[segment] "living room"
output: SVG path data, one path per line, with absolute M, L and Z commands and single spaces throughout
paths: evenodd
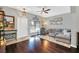
M 1 52 L 5 53 L 7 49 L 8 52 L 12 52 L 14 50 L 10 50 L 16 47 L 16 46 L 12 44 L 16 44 L 20 42 L 25 42 L 23 41 L 29 40 L 32 49 L 33 45 L 32 47 L 33 43 L 32 45 L 33 42 L 35 45 L 35 42 L 32 41 L 34 40 L 34 39 L 38 41 L 42 41 L 38 39 L 42 38 L 40 39 L 45 40 L 47 40 L 48 41 L 59 45 L 70 49 L 72 46 L 75 49 L 79 47 L 77 47 L 78 43 L 77 44 L 78 40 L 78 37 L 77 37 L 79 30 L 78 24 L 79 20 L 78 21 L 79 15 L 78 17 L 79 13 L 79 6 L 1 6 L 0 8 L 0 12 L 3 11 L 4 11 L 5 14 L 1 14 L 0 13 L 1 17 L 2 20 L 2 18 L 9 19 L 6 21 L 10 22 L 10 20 L 13 24 L 12 27 L 10 26 L 12 28 L 8 28 L 6 25 L 6 28 L 2 28 L 4 29 L 4 31 L 1 31 L 2 29 L 0 28 L 1 30 L 0 31 L 1 32 L 5 34 L 6 35 L 4 36 L 2 35 L 0 34 L 4 38 L 0 37 L 1 40 L 0 41 L 1 42 L 0 45 L 1 45 L 0 50 L 1 50 L 0 52 Z M 7 33 L 11 32 L 10 34 L 8 34 L 9 35 L 6 34 L 7 32 L 6 30 L 9 30 L 9 32 Z M 23 43 L 19 44 L 19 48 L 17 49 L 22 49 L 20 48 L 22 44 Z M 15 33 L 13 34 L 15 35 L 11 34 L 11 33 Z M 11 37 L 10 35 L 11 35 L 13 36 Z M 46 41 L 45 44 L 47 44 Z M 3 15 L 3 17 L 1 16 Z M 4 25 L 3 27 L 5 27 Z M 31 40 L 32 42 L 30 42 Z M 32 52 L 31 50 L 30 52 Z M 37 43 L 39 42 L 36 42 Z

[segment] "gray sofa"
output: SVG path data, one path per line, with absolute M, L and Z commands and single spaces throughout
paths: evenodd
M 62 39 L 60 41 L 59 39 L 60 42 L 62 40 L 63 42 L 62 38 L 63 39 L 66 40 L 70 41 L 71 39 L 71 30 L 69 29 L 50 29 L 48 30 L 49 34 L 47 34 L 51 37 Z

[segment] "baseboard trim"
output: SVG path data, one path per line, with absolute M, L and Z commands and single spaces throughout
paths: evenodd
M 72 47 L 71 46 L 71 45 L 68 44 L 68 45 L 61 42 L 58 42 L 54 40 L 50 40 L 42 38 L 42 39 L 47 40 L 54 43 L 64 46 L 68 48 Z
M 76 48 L 78 47 L 74 45 L 70 45 L 72 46 L 71 47 Z
M 27 36 L 19 38 L 16 40 L 14 40 L 6 42 L 6 46 L 9 45 L 21 42 L 29 39 L 29 37 Z

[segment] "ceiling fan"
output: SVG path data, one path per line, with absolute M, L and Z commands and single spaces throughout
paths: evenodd
M 43 7 L 41 10 L 42 11 L 36 11 L 39 12 L 42 14 L 45 13 L 45 14 L 49 14 L 47 13 L 52 9 L 47 9 Z

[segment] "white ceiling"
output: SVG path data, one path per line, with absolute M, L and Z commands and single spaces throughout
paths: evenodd
M 47 7 L 43 6 L 10 6 L 8 7 L 14 8 L 18 10 L 21 10 L 22 11 L 24 7 L 26 10 L 26 12 L 33 13 L 31 14 L 39 15 L 45 17 L 55 16 L 58 15 L 68 13 L 72 12 L 71 11 L 71 7 L 69 6 L 45 6 Z M 41 11 L 41 7 L 42 9 L 44 7 L 48 9 L 49 7 L 51 9 L 48 14 L 43 13 L 42 15 L 40 12 L 36 12 L 38 11 Z

